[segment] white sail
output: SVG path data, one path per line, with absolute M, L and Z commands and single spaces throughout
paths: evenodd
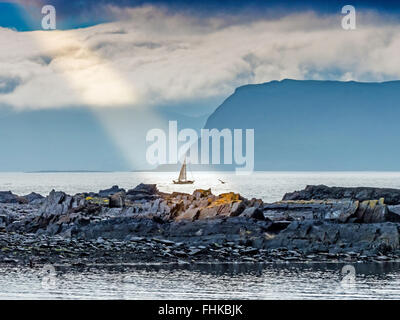
M 185 181 L 187 180 L 186 167 L 186 159 L 185 159 L 183 164 L 181 168 L 179 176 L 178 181 Z

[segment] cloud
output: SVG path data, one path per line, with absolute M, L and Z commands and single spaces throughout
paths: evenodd
M 0 28 L 0 46 L 5 49 L 0 51 L 0 103 L 19 109 L 30 108 L 38 109 L 71 106 L 107 107 L 124 106 L 133 107 L 179 103 L 226 96 L 240 85 L 290 78 L 301 79 L 334 79 L 368 81 L 378 81 L 398 79 L 400 75 L 400 61 L 398 57 L 400 46 L 400 25 L 395 21 L 371 12 L 357 12 L 357 30 L 347 32 L 341 28 L 341 15 L 318 15 L 312 12 L 306 12 L 275 18 L 258 19 L 254 21 L 227 15 L 201 18 L 181 13 L 173 13 L 152 6 L 124 9 L 117 7 L 109 7 L 113 14 L 120 17 L 119 21 L 77 30 L 20 32 Z

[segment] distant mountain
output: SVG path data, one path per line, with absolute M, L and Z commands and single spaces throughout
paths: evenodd
M 284 80 L 240 87 L 218 107 L 206 122 L 205 128 L 255 129 L 255 170 L 400 170 L 400 81 L 377 83 L 365 83 L 355 82 Z
M 178 120 L 178 129 L 191 128 L 198 130 L 202 127 L 222 129 L 255 129 L 255 170 L 400 170 L 400 81 L 373 83 L 284 80 L 240 87 L 209 116 L 192 116 L 178 112 L 172 108 L 144 109 L 129 108 L 92 110 L 85 108 L 70 108 L 19 112 L 2 107 L 0 114 L 0 171 L 113 171 L 154 169 L 145 159 L 146 149 L 149 144 L 146 140 L 146 133 L 153 128 L 159 128 L 168 132 L 168 120 Z M 235 165 L 211 166 L 193 165 L 193 170 L 234 170 Z M 166 165 L 157 167 L 157 171 L 178 171 L 180 165 Z

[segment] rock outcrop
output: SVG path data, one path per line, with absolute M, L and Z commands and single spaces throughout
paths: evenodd
M 217 196 L 213 195 L 210 189 L 206 190 L 199 189 L 194 191 L 192 195 L 186 194 L 179 194 L 175 199 L 181 202 L 180 209 L 175 213 L 173 218 L 177 221 L 186 220 L 192 221 L 196 220 L 215 219 L 220 218 L 235 217 L 243 214 L 246 209 L 252 209 L 254 204 L 250 201 L 241 197 L 240 195 L 232 192 L 228 193 L 224 193 Z M 248 211 L 244 217 L 265 220 L 261 211 L 252 210 L 254 211 Z
M 325 252 L 333 254 L 345 252 L 357 252 L 362 255 L 381 254 L 386 254 L 399 249 L 399 232 L 398 225 L 393 223 L 358 224 L 354 223 L 344 224 L 338 224 L 325 221 L 316 222 L 311 220 L 309 221 L 299 221 L 293 222 L 285 229 L 269 241 L 265 242 L 265 248 L 278 248 L 283 247 L 289 249 L 299 249 L 304 252 L 309 253 Z
M 125 196 L 126 198 L 125 192 L 118 192 L 109 196 L 108 197 L 109 207 L 112 208 L 121 208 L 125 206 Z
M 265 216 L 272 220 L 283 220 L 292 221 L 296 220 L 300 221 L 305 220 L 329 220 L 344 223 L 348 222 L 359 223 L 397 222 L 400 222 L 399 207 L 386 205 L 383 198 L 377 200 L 367 200 L 360 202 L 357 200 L 340 200 L 336 199 L 326 200 L 295 200 L 281 201 L 277 203 L 265 205 L 263 208 Z
M 76 208 L 80 206 L 84 206 L 85 202 L 85 198 L 78 196 L 71 196 L 61 191 L 52 190 L 45 200 L 42 206 L 39 211 L 39 214 L 44 217 L 60 215 L 67 213 L 71 209 Z
M 116 186 L 98 193 L 77 194 L 72 196 L 60 191 L 52 190 L 46 198 L 42 199 L 34 194 L 24 197 L 19 197 L 9 192 L 5 193 L 8 203 L 0 203 L 0 231 L 12 234 L 35 234 L 39 237 L 50 237 L 59 236 L 64 239 L 79 239 L 83 241 L 91 241 L 95 239 L 117 239 L 125 242 L 139 237 L 150 238 L 157 238 L 157 243 L 172 241 L 200 246 L 204 245 L 232 243 L 239 246 L 250 246 L 242 251 L 247 253 L 256 252 L 259 256 L 267 257 L 266 252 L 288 260 L 303 258 L 317 254 L 330 257 L 349 256 L 349 252 L 356 252 L 357 259 L 368 259 L 379 256 L 381 260 L 400 255 L 399 235 L 400 225 L 400 205 L 394 204 L 395 192 L 391 191 L 390 204 L 386 204 L 386 198 L 357 200 L 352 191 L 346 194 L 343 190 L 331 192 L 323 186 L 324 192 L 316 192 L 321 186 L 307 188 L 308 191 L 284 196 L 295 200 L 285 200 L 267 204 L 258 199 L 247 199 L 234 192 L 213 195 L 210 189 L 197 189 L 192 194 L 176 192 L 170 193 L 160 192 L 155 185 L 141 184 L 126 193 Z M 373 188 L 376 195 L 389 194 Z M 335 199 L 329 196 L 345 195 L 345 198 Z M 291 256 L 281 255 L 280 251 L 289 252 Z M 328 199 L 314 199 L 315 194 Z M 108 197 L 100 197 L 100 193 Z
M 114 194 L 122 192 L 126 192 L 125 191 L 123 188 L 119 188 L 118 185 L 115 185 L 108 189 L 102 190 L 100 190 L 97 195 L 97 196 L 102 198 L 106 198 Z
M 0 203 L 19 203 L 21 202 L 21 198 L 18 196 L 14 194 L 10 191 L 0 191 Z
M 132 201 L 144 200 L 144 201 L 157 199 L 159 196 L 159 192 L 155 184 L 144 184 L 142 183 L 135 187 L 135 188 L 131 189 L 126 192 L 126 198 Z
M 28 203 L 30 203 L 42 200 L 43 199 L 45 198 L 41 195 L 37 193 L 33 192 L 30 193 L 30 194 L 22 196 L 22 198 L 26 199 Z
M 39 207 L 36 215 L 27 217 L 20 221 L 8 226 L 8 231 L 24 231 L 53 234 L 70 235 L 82 226 L 95 227 L 101 221 L 125 217 L 132 219 L 147 219 L 157 221 L 161 223 L 172 222 L 193 222 L 197 220 L 207 220 L 229 218 L 240 216 L 246 219 L 264 220 L 262 212 L 259 208 L 263 201 L 254 199 L 248 200 L 233 192 L 222 194 L 218 196 L 213 195 L 210 189 L 206 190 L 199 189 L 190 194 L 176 192 L 169 194 L 159 192 L 156 185 L 140 184 L 136 188 L 129 190 L 126 194 L 116 186 L 98 193 L 88 193 L 72 196 L 60 191 L 52 190 Z M 98 197 L 102 194 L 108 197 Z
M 330 187 L 323 185 L 308 185 L 305 189 L 285 194 L 282 200 L 317 200 L 340 199 L 346 199 L 357 200 L 361 202 L 367 200 L 384 198 L 387 205 L 400 205 L 400 190 L 398 189 L 363 187 Z

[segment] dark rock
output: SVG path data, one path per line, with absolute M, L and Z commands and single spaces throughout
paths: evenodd
M 186 211 L 179 215 L 174 219 L 177 221 L 186 220 L 193 221 L 197 219 L 198 219 L 200 212 L 199 208 L 193 208 L 186 210 Z
M 159 198 L 159 192 L 156 186 L 156 184 L 145 184 L 141 183 L 133 189 L 128 190 L 126 193 L 126 198 L 131 201 L 146 200 L 150 201 Z
M 261 220 L 265 220 L 265 218 L 263 212 L 257 207 L 252 207 L 245 209 L 240 215 L 240 217 L 251 218 Z
M 125 196 L 124 192 L 119 192 L 114 194 L 113 194 L 108 197 L 109 201 L 109 207 L 112 208 L 120 208 L 124 207 L 125 203 Z
M 156 186 L 156 184 L 145 184 L 141 183 L 133 189 L 128 190 L 127 195 L 145 194 L 150 195 L 154 195 L 158 193 L 159 192 Z
M 99 215 L 101 212 L 101 205 L 94 203 L 88 202 L 86 202 L 70 210 L 71 213 L 80 213 L 84 215 L 93 216 Z
M 37 193 L 33 192 L 29 194 L 22 197 L 23 198 L 27 200 L 29 204 L 30 203 L 34 201 L 43 199 L 45 198 L 41 195 Z
M 84 199 L 77 196 L 73 197 L 63 192 L 59 191 L 52 190 L 43 202 L 43 204 L 39 210 L 38 213 L 44 217 L 49 217 L 52 215 L 59 215 L 67 213 L 68 211 L 81 205 L 84 203 Z
M 216 218 L 218 214 L 218 212 L 221 206 L 215 206 L 211 207 L 208 207 L 201 209 L 200 213 L 198 214 L 198 218 L 199 220 L 210 219 Z
M 296 246 L 302 250 L 308 250 L 313 246 L 316 252 L 320 252 L 324 249 L 341 247 L 346 250 L 358 252 L 362 250 L 368 250 L 377 251 L 384 246 L 387 252 L 393 251 L 399 249 L 399 232 L 396 224 L 388 222 L 384 223 L 356 224 L 349 223 L 343 224 L 319 221 L 306 221 L 302 222 L 294 221 L 284 230 L 275 236 L 276 237 L 266 242 L 266 248 L 277 248 L 281 246 L 292 247 Z
M 328 208 L 326 206 L 316 203 L 289 203 L 285 203 L 267 204 L 263 206 L 264 216 L 269 219 L 274 221 L 276 220 L 280 221 L 281 220 L 301 220 L 312 219 L 318 214 L 321 218 L 324 217 L 326 212 Z
M 106 198 L 114 194 L 121 192 L 125 192 L 126 191 L 122 188 L 119 188 L 118 185 L 115 185 L 111 187 L 111 188 L 103 190 L 100 190 L 98 194 L 100 198 L 101 197 Z
M 275 204 L 263 206 L 264 216 L 274 221 L 291 220 L 299 221 L 308 220 L 326 220 L 337 221 L 343 223 L 355 223 L 353 222 L 373 223 L 389 221 L 397 221 L 397 216 L 394 214 L 390 214 L 385 203 L 383 198 L 376 200 L 367 200 L 360 203 L 358 200 L 344 199 L 314 200 L 286 200 Z
M 257 248 L 251 247 L 249 248 L 248 248 L 242 251 L 241 253 L 251 255 L 258 253 L 258 252 Z
M 317 199 L 321 200 L 334 199 L 349 199 L 361 201 L 384 198 L 385 203 L 391 205 L 400 204 L 400 189 L 383 188 L 361 187 L 330 187 L 323 185 L 308 185 L 305 189 L 291 193 L 284 194 L 283 200 L 308 200 Z
M 173 241 L 168 240 L 164 239 L 154 238 L 152 240 L 158 243 L 159 243 L 169 246 L 175 245 L 175 242 Z
M 350 218 L 354 217 L 356 213 L 359 208 L 359 201 L 352 201 L 349 205 L 343 208 L 342 209 L 340 214 L 338 218 L 339 221 L 344 223 L 348 221 Z
M 272 232 L 279 232 L 287 228 L 291 223 L 291 221 L 273 221 L 269 227 L 268 225 L 267 231 Z
M 0 203 L 19 203 L 19 197 L 11 192 L 12 191 L 0 191 Z
M 202 198 L 206 198 L 212 194 L 211 192 L 211 188 L 206 190 L 202 189 L 196 189 L 193 193 L 193 197 L 198 200 Z
M 400 222 L 400 205 L 395 205 L 397 206 L 388 206 L 388 220 L 394 222 Z
M 137 242 L 141 242 L 142 241 L 146 239 L 144 237 L 130 236 L 128 238 L 129 241 Z
M 240 215 L 246 209 L 246 205 L 242 202 L 244 201 L 239 201 L 241 202 L 236 202 L 232 204 L 230 216 L 235 217 Z
M 248 206 L 251 207 L 256 207 L 258 208 L 263 206 L 263 201 L 260 199 L 253 198 L 249 201 L 248 202 Z
M 199 249 L 192 249 L 192 250 L 188 252 L 189 257 L 190 256 L 193 256 L 198 254 L 204 251 L 205 250 Z
M 60 232 L 61 230 L 61 225 L 56 224 L 52 224 L 48 226 L 46 232 L 50 235 L 54 235 Z

